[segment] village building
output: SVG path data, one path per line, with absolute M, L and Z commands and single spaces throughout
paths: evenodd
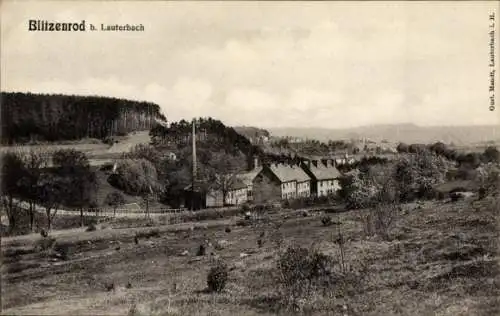
M 248 189 L 246 184 L 239 178 L 235 177 L 231 182 L 228 189 L 226 193 L 224 204 L 227 205 L 240 205 L 246 203 L 248 200 Z
M 183 196 L 184 202 L 184 207 L 191 210 L 195 210 L 204 209 L 208 206 L 207 203 L 209 200 L 205 191 L 199 185 L 195 185 L 194 191 L 191 184 L 184 188 Z
M 304 171 L 311 179 L 311 195 L 318 196 L 325 196 L 332 195 L 340 189 L 339 178 L 341 175 L 335 166 L 335 162 L 331 159 L 327 159 L 324 163 L 320 161 L 316 160 L 311 161 L 311 160 L 303 162 L 301 166 Z
M 253 191 L 254 181 L 256 177 L 262 170 L 262 166 L 259 165 L 257 159 L 255 159 L 254 165 L 254 169 L 248 172 L 242 173 L 238 175 L 238 178 L 246 185 L 247 191 L 247 201 L 251 202 L 254 198 L 253 195 Z
M 225 193 L 220 189 L 203 189 L 196 187 L 196 190 L 193 192 L 190 184 L 184 188 L 185 202 L 185 206 L 190 209 L 218 208 L 219 207 L 239 205 L 246 203 L 248 200 L 247 185 L 239 178 L 236 177 L 227 184 L 227 190 Z
M 258 203 L 267 202 L 273 202 L 281 200 L 286 200 L 310 196 L 310 178 L 299 165 L 287 164 L 272 164 L 263 167 L 254 180 L 253 188 L 254 201 Z

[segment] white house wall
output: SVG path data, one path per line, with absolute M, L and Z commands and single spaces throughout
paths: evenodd
M 239 205 L 244 203 L 247 202 L 248 198 L 248 192 L 247 188 L 241 188 L 243 189 L 232 190 L 228 192 L 227 191 L 225 202 L 228 205 Z
M 297 185 L 296 181 L 289 181 L 291 182 L 286 182 L 281 184 L 282 199 L 291 199 L 296 198 L 297 190 Z
M 340 185 L 338 181 L 338 180 L 333 179 L 330 179 L 326 180 L 318 180 L 317 187 L 317 195 L 320 196 L 324 196 L 328 195 L 333 194 L 339 190 L 340 189 Z

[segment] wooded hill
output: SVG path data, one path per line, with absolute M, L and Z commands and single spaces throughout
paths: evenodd
M 249 126 L 235 126 L 234 129 L 236 132 L 246 137 L 251 140 L 255 140 L 254 141 L 260 137 L 270 137 L 270 133 L 267 130 L 255 127 Z
M 56 95 L 8 92 L 1 92 L 1 113 L 2 133 L 1 140 L 2 144 L 24 143 L 35 140 L 42 141 L 51 141 L 72 140 L 84 138 L 93 138 L 102 139 L 114 135 L 122 135 L 134 131 L 150 129 L 154 123 L 156 117 L 165 121 L 165 117 L 161 114 L 159 105 L 148 102 L 141 102 L 115 98 L 91 96 Z
M 229 154 L 233 155 L 244 154 L 248 159 L 249 165 L 253 161 L 252 157 L 262 155 L 262 149 L 257 146 L 252 145 L 250 141 L 245 137 L 236 132 L 234 128 L 226 126 L 220 121 L 209 117 L 210 118 L 200 118 L 196 119 L 196 125 L 198 146 L 203 146 L 203 144 L 210 144 L 211 151 L 218 151 L 222 150 Z M 182 148 L 190 145 L 192 132 L 192 123 L 184 120 L 177 122 L 172 122 L 168 128 L 158 124 L 153 126 L 150 132 L 153 144 L 157 146 L 167 145 Z

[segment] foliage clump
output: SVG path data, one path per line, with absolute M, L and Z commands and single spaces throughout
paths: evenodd
M 226 264 L 222 262 L 218 262 L 215 266 L 211 268 L 207 276 L 207 285 L 210 292 L 221 292 L 225 288 L 229 278 L 229 272 L 228 268 Z

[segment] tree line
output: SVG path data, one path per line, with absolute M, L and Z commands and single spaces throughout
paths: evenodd
M 262 156 L 264 151 L 258 146 L 254 145 L 244 136 L 238 133 L 234 128 L 226 126 L 219 120 L 209 117 L 207 118 L 200 118 L 194 119 L 199 142 L 201 144 L 210 144 L 210 147 L 216 151 L 222 151 L 234 156 L 241 153 L 247 157 L 247 166 L 250 168 L 253 162 L 252 156 Z M 192 123 L 185 120 L 170 123 L 169 128 L 159 124 L 152 127 L 150 134 L 153 144 L 158 147 L 167 142 L 173 143 L 180 149 L 186 146 L 191 141 Z
M 397 151 L 400 153 L 421 153 L 425 151 L 429 151 L 441 157 L 443 157 L 451 161 L 455 161 L 459 167 L 466 167 L 474 169 L 478 167 L 482 163 L 496 163 L 500 161 L 500 154 L 497 148 L 493 146 L 487 147 L 482 153 L 478 152 L 461 153 L 441 142 L 437 142 L 429 145 L 423 144 L 410 144 L 400 143 L 397 147 Z
M 109 136 L 126 134 L 133 131 L 149 129 L 154 125 L 155 118 L 166 120 L 160 110 L 159 105 L 148 102 L 141 102 L 115 98 L 91 96 L 83 96 L 52 94 L 41 94 L 10 92 L 1 92 L 1 102 L 2 144 L 25 143 L 31 141 L 51 141 L 72 140 L 84 138 L 92 138 L 103 139 Z
M 52 153 L 52 164 L 49 164 L 49 158 L 47 154 L 39 150 L 32 150 L 28 153 L 14 152 L 3 153 L 1 174 L 2 208 L 7 215 L 9 222 L 10 230 L 14 231 L 21 216 L 22 211 L 21 202 L 26 202 L 28 206 L 27 212 L 29 216 L 29 229 L 33 231 L 37 205 L 43 207 L 47 218 L 47 228 L 51 230 L 52 222 L 57 213 L 58 208 L 63 205 L 80 210 L 82 220 L 83 222 L 83 209 L 96 204 L 96 195 L 98 188 L 98 184 L 95 171 L 91 168 L 88 160 L 84 153 L 71 149 L 62 149 Z

